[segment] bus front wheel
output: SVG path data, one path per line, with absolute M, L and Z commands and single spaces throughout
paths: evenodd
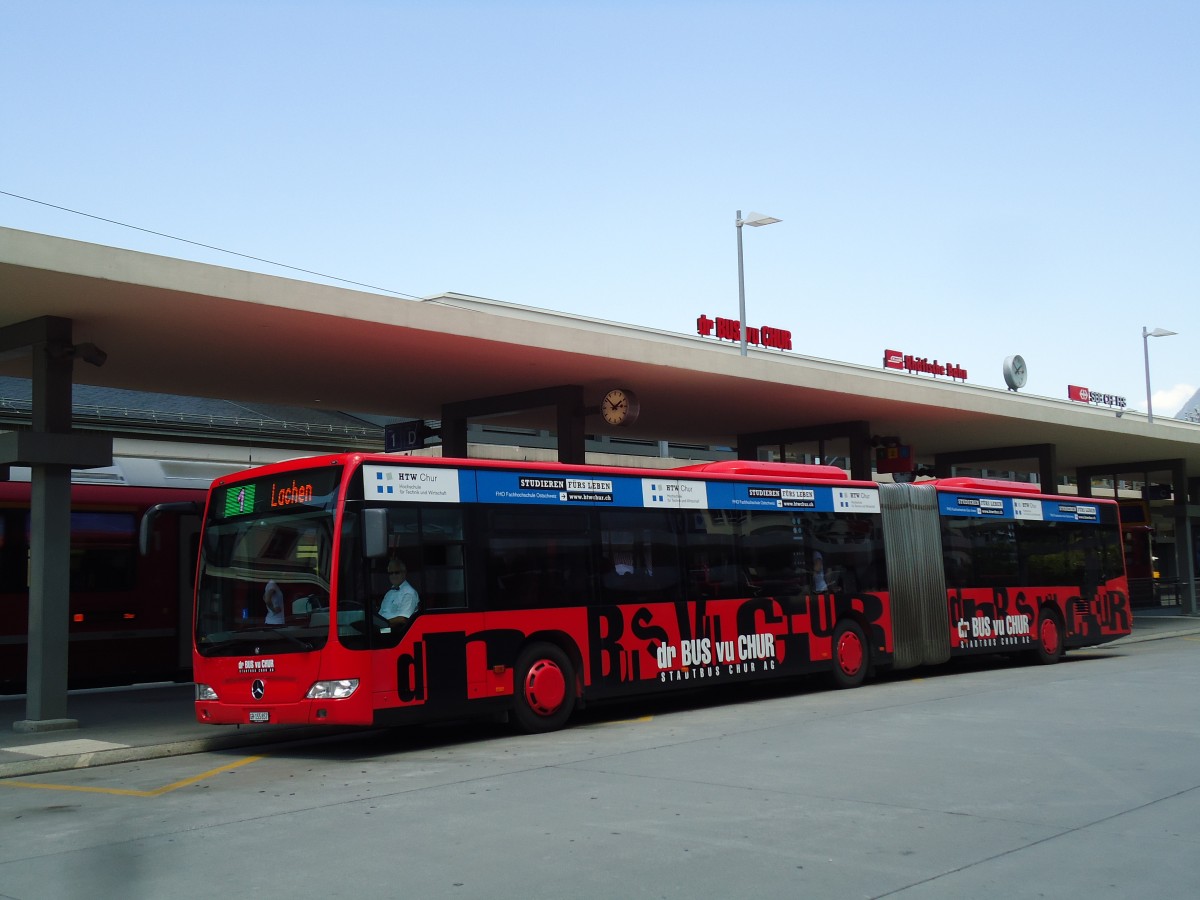
M 833 664 L 832 672 L 834 684 L 839 688 L 852 688 L 861 685 L 865 680 L 870 661 L 870 650 L 861 627 L 853 619 L 843 619 L 836 627 L 832 638 Z
M 575 704 L 575 678 L 572 665 L 566 654 L 557 646 L 547 643 L 536 643 L 526 648 L 519 657 L 515 669 L 514 699 L 513 710 L 518 728 L 528 733 L 552 731 L 562 727 L 570 716 Z
M 1064 641 L 1064 631 L 1058 614 L 1046 608 L 1039 616 L 1035 641 L 1035 648 L 1032 652 L 1032 656 L 1041 664 L 1053 664 L 1059 662 L 1065 652 Z

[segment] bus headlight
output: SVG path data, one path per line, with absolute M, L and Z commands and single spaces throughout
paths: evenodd
M 306 699 L 344 699 L 350 697 L 357 689 L 359 685 L 359 679 L 345 679 L 341 680 L 315 682 L 306 694 Z
M 209 685 L 201 683 L 195 683 L 195 701 L 218 701 L 219 698 L 215 690 Z

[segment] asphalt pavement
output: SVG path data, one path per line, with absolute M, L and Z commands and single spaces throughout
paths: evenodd
M 25 696 L 7 695 L 0 697 L 0 778 L 23 777 L 59 771 L 219 750 L 246 748 L 329 736 L 340 730 L 321 726 L 236 726 L 199 724 L 193 713 L 193 684 L 166 683 L 69 692 L 68 716 L 79 724 L 73 729 L 31 732 L 17 731 L 17 724 L 27 719 Z M 1200 617 L 1180 616 L 1176 609 L 1136 611 L 1133 634 L 1103 646 L 1112 648 L 1139 642 L 1200 634 Z

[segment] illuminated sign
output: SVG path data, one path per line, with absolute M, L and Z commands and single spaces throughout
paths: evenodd
M 331 509 L 340 484 L 341 472 L 340 466 L 302 471 L 297 471 L 248 481 L 220 484 L 214 488 L 216 492 L 210 515 L 217 519 L 227 519 L 299 507 Z
M 294 477 L 289 484 L 285 483 L 279 484 L 271 481 L 270 488 L 270 506 L 276 508 L 310 503 L 314 495 L 314 488 L 310 482 L 298 483 Z
M 895 369 L 915 373 L 949 377 L 953 379 L 965 381 L 968 376 L 967 369 L 952 363 L 941 364 L 936 359 L 931 361 L 924 357 L 918 357 L 898 351 L 889 349 L 884 352 L 883 367 L 891 369 Z
M 252 483 L 227 490 L 225 498 L 224 514 L 226 518 L 253 512 L 256 492 L 256 485 Z
M 1071 401 L 1114 407 L 1124 409 L 1127 404 L 1126 398 L 1122 396 L 1096 392 L 1082 386 L 1068 385 L 1068 397 Z
M 792 336 L 790 331 L 769 326 L 755 327 L 746 328 L 746 344 L 782 350 L 792 350 Z M 703 314 L 697 320 L 697 333 L 703 336 L 713 336 L 720 340 L 741 341 L 741 324 L 739 320 L 718 317 L 713 320 Z

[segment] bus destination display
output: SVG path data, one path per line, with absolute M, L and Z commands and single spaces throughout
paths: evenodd
M 214 516 L 218 519 L 228 519 L 299 507 L 331 508 L 335 501 L 342 471 L 339 467 L 315 470 L 307 470 L 235 484 L 221 488 L 214 505 Z

